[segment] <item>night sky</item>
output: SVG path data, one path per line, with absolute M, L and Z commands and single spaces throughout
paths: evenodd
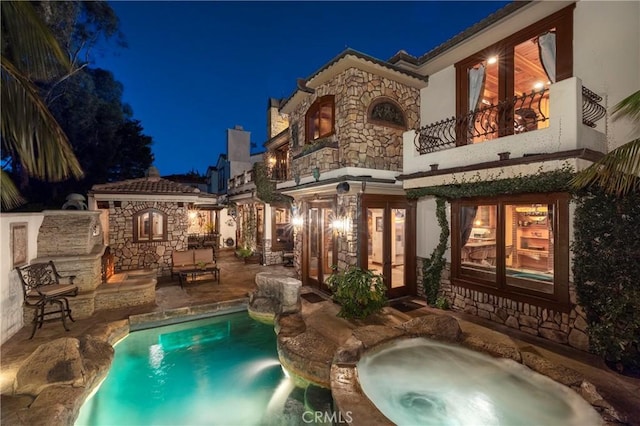
M 185 173 L 194 170 L 204 173 L 209 165 L 215 165 L 219 155 L 226 151 L 226 129 L 239 125 L 251 133 L 251 140 L 256 146 L 252 152 L 261 152 L 266 138 L 266 110 L 268 98 L 287 98 L 296 89 L 296 78 L 306 78 L 346 48 L 351 48 L 385 61 L 402 49 L 415 56 L 420 56 L 508 3 L 476 1 L 466 2 L 366 2 L 196 2 L 116 1 L 111 4 L 119 18 L 129 48 L 121 49 L 111 43 L 107 52 L 96 51 L 94 66 L 109 69 L 124 86 L 124 101 L 132 106 L 135 118 L 141 121 L 145 133 L 154 139 L 155 165 L 162 175 Z

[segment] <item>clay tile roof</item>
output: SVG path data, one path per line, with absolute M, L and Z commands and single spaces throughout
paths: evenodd
M 158 177 L 147 177 L 103 184 L 98 184 L 93 186 L 91 192 L 108 193 L 142 193 L 165 194 L 179 194 L 200 193 L 199 189 L 181 184 L 165 179 Z

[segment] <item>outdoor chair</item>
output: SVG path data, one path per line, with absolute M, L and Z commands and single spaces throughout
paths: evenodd
M 15 267 L 22 283 L 24 295 L 24 305 L 34 309 L 33 327 L 30 339 L 35 335 L 36 329 L 42 327 L 45 317 L 59 313 L 64 329 L 69 332 L 66 322 L 67 317 L 74 322 L 69 305 L 68 297 L 76 296 L 78 292 L 78 287 L 72 283 L 76 276 L 61 276 L 57 271 L 53 261 L 45 263 L 36 263 L 21 267 Z M 47 303 L 49 306 L 57 305 L 57 309 L 53 310 L 46 310 Z M 61 280 L 67 280 L 69 283 L 61 283 Z

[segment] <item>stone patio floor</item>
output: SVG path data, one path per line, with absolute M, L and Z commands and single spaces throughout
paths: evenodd
M 35 337 L 29 340 L 32 325 L 28 324 L 0 347 L 0 394 L 11 395 L 15 375 L 23 360 L 41 344 L 62 337 L 78 337 L 105 323 L 127 319 L 135 315 L 192 307 L 219 302 L 246 299 L 248 294 L 255 289 L 255 273 L 266 272 L 288 276 L 295 276 L 294 269 L 278 265 L 272 266 L 263 266 L 256 264 L 244 264 L 242 260 L 236 258 L 232 250 L 221 250 L 218 259 L 221 275 L 220 283 L 213 282 L 206 277 L 181 287 L 178 280 L 160 279 L 157 286 L 156 304 L 120 309 L 96 312 L 92 317 L 71 323 L 69 332 L 65 332 L 60 323 L 56 321 L 47 323 L 37 331 Z M 602 396 L 627 418 L 629 424 L 640 425 L 640 379 L 622 376 L 609 370 L 600 358 L 571 348 L 529 335 L 499 324 L 450 310 L 448 313 L 459 320 L 463 331 L 480 335 L 491 330 L 502 332 L 507 335 L 520 346 L 532 346 L 548 359 L 576 370 L 597 387 Z M 336 344 L 342 344 L 350 335 L 351 329 L 365 324 L 361 322 L 350 322 L 336 317 L 337 307 L 329 301 L 312 304 L 303 299 L 302 312 L 311 318 L 306 327 L 313 327 L 322 336 Z M 385 307 L 388 318 L 395 323 L 434 312 L 443 313 L 426 306 L 404 313 Z M 1 404 L 2 418 L 8 417 L 13 407 Z M 413 299 L 413 301 L 424 305 L 421 300 Z M 313 291 L 303 287 L 303 292 Z M 0 423 L 6 424 L 1 418 Z

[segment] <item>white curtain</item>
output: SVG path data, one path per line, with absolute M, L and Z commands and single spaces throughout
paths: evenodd
M 485 80 L 485 67 L 482 63 L 478 67 L 469 69 L 468 77 L 469 81 L 469 92 L 468 105 L 469 111 L 473 111 L 479 106 L 480 98 L 484 90 Z
M 556 80 L 556 34 L 553 32 L 548 32 L 538 37 L 539 55 L 544 69 L 550 82 L 555 84 Z

